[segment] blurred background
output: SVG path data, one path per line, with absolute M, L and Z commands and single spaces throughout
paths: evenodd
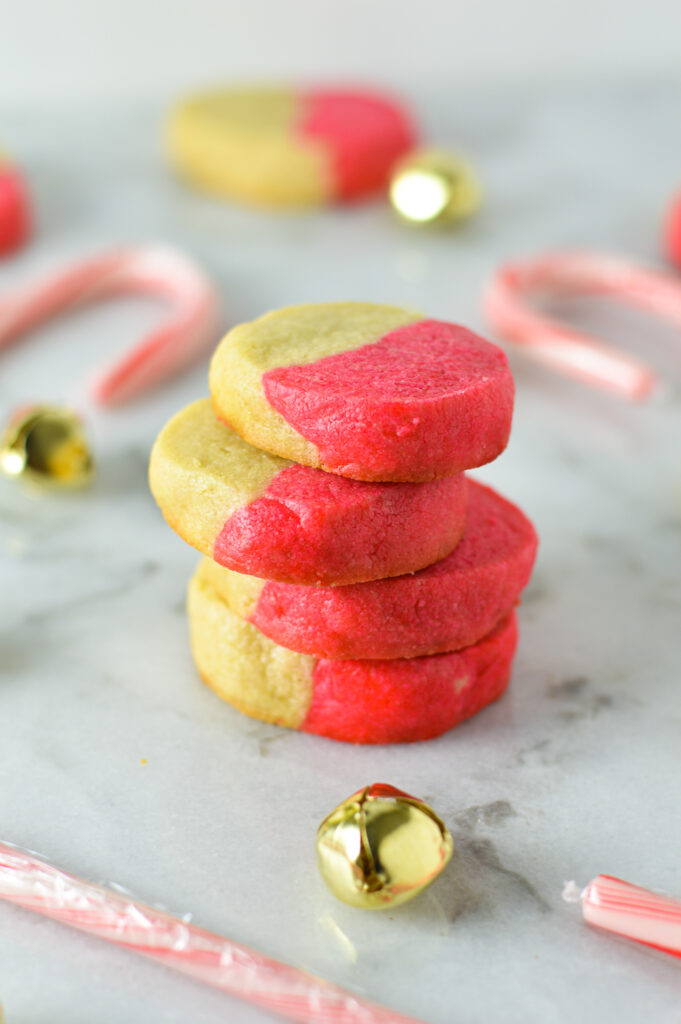
M 164 0 L 121 0 L 114 4 L 93 3 L 88 0 L 23 0 L 19 3 L 3 0 L 0 39 L 0 104 L 68 104 L 132 98 L 158 99 L 170 91 L 222 79 L 250 75 L 282 78 L 353 76 L 399 86 L 456 86 L 458 90 L 490 84 L 553 78 L 567 79 L 678 75 L 681 71 L 681 5 L 675 0 L 619 0 L 478 0 L 473 4 L 446 0 L 285 0 Z M 466 94 L 459 91 L 457 102 L 465 102 Z

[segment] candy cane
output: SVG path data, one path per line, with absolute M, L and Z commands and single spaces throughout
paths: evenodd
M 110 251 L 57 271 L 46 278 L 20 291 L 0 297 L 0 348 L 30 329 L 69 309 L 120 294 L 146 293 L 169 300 L 172 308 L 171 313 L 160 326 L 144 337 L 127 353 L 101 372 L 92 385 L 93 398 L 103 405 L 115 405 L 134 397 L 198 359 L 216 340 L 218 325 L 218 301 L 215 289 L 198 268 L 178 252 L 158 247 L 144 247 Z
M 492 329 L 505 339 L 525 346 L 535 358 L 578 379 L 632 399 L 644 398 L 650 393 L 656 381 L 655 373 L 643 362 L 590 335 L 567 327 L 531 309 L 527 303 L 530 295 L 541 291 L 549 295 L 582 294 L 613 297 L 625 304 L 645 310 L 681 326 L 681 283 L 673 276 L 664 272 L 643 268 L 620 259 L 588 253 L 558 253 L 543 256 L 527 262 L 508 264 L 500 269 L 489 284 L 483 299 L 485 313 Z
M 677 957 L 681 957 L 681 903 L 669 897 L 663 896 L 608 875 L 598 875 L 580 894 L 573 883 L 567 883 L 563 897 L 569 902 L 573 901 L 575 892 L 581 901 L 583 918 L 589 924 Z
M 216 935 L 117 893 L 67 874 L 36 857 L 9 844 L 0 843 L 0 897 L 62 923 L 143 955 L 197 980 L 262 1007 L 285 1018 L 305 1024 L 420 1024 L 416 1020 L 369 1003 L 321 979 L 277 961 L 247 947 Z

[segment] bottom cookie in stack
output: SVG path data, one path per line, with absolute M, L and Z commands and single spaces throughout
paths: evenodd
M 337 660 L 298 653 L 278 645 L 232 611 L 211 584 L 202 563 L 189 584 L 188 609 L 193 656 L 202 678 L 220 697 L 253 718 L 347 742 L 380 744 L 420 741 L 439 736 L 497 699 L 508 685 L 517 639 L 516 617 L 513 612 L 479 642 L 458 651 L 422 657 L 385 660 Z

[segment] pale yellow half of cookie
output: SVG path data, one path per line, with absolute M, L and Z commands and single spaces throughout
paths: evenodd
M 315 139 L 297 140 L 293 128 L 297 107 L 294 91 L 283 88 L 246 88 L 204 93 L 179 104 L 171 111 L 166 128 L 166 147 L 172 164 L 179 174 L 200 190 L 260 205 L 283 206 L 310 206 L 327 202 L 332 179 L 329 148 Z
M 252 717 L 294 729 L 299 728 L 305 717 L 312 701 L 315 658 L 283 648 L 267 638 L 254 627 L 230 610 L 205 578 L 205 562 L 190 582 L 188 592 L 188 613 L 193 656 L 201 677 L 220 697 Z
M 152 493 L 172 529 L 189 544 L 208 555 L 212 554 L 214 543 L 229 515 L 260 496 L 277 474 L 291 463 L 247 444 L 237 433 L 216 419 L 210 399 L 203 399 L 193 403 L 175 415 L 164 427 L 153 446 L 150 459 L 149 480 Z
M 357 302 L 337 302 L 286 307 L 234 328 L 221 341 L 211 361 L 209 380 L 212 398 L 217 414 L 231 424 L 238 433 L 252 444 L 297 462 L 318 468 L 325 468 L 316 445 L 302 436 L 268 402 L 263 387 L 263 374 L 280 367 L 309 365 L 327 357 L 358 349 L 375 342 L 391 331 L 423 319 L 422 314 L 397 307 Z
M 211 587 L 227 604 L 234 612 L 242 618 L 248 620 L 255 608 L 267 581 L 263 579 L 243 573 L 236 572 L 220 565 L 211 558 L 204 558 L 200 563 L 196 573 L 196 577 Z
M 336 660 L 297 653 L 280 646 L 232 611 L 199 569 L 189 584 L 188 611 L 192 651 L 200 676 L 224 700 L 256 719 L 352 743 L 380 743 L 411 742 L 436 737 L 498 698 L 507 685 L 518 634 L 514 612 L 478 643 L 459 651 L 424 657 L 386 660 Z

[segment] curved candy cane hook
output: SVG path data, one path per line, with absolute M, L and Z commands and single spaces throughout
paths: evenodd
M 643 268 L 621 259 L 583 252 L 558 252 L 502 267 L 492 279 L 483 298 L 484 310 L 491 328 L 503 338 L 524 346 L 539 360 L 578 379 L 634 400 L 647 397 L 655 385 L 656 375 L 647 364 L 596 337 L 562 325 L 529 307 L 528 296 L 541 291 L 550 295 L 593 295 L 616 298 L 623 303 L 650 312 L 681 327 L 681 283 L 667 272 Z
M 69 266 L 14 294 L 0 296 L 0 348 L 36 326 L 69 309 L 116 295 L 146 293 L 169 300 L 172 308 L 169 316 L 155 329 L 140 340 L 132 349 L 99 373 L 91 387 L 92 396 L 102 405 L 115 405 L 129 400 L 198 359 L 215 341 L 218 327 L 218 297 L 215 288 L 198 268 L 178 252 L 160 247 L 139 247 L 113 250 Z

